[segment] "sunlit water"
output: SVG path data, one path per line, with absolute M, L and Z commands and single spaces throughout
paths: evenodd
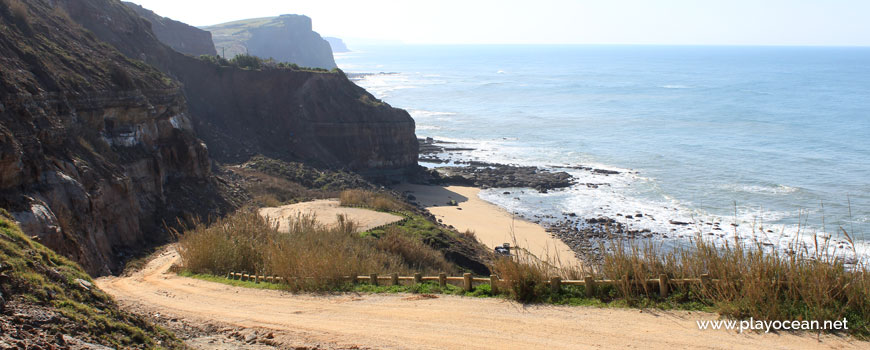
M 584 171 L 568 170 L 584 183 L 610 183 L 591 189 L 584 185 L 547 193 L 492 190 L 483 191 L 482 198 L 527 216 L 573 212 L 586 217 L 609 216 L 636 228 L 647 228 L 676 240 L 699 232 L 721 240 L 737 235 L 783 246 L 796 237 L 810 241 L 813 234 L 831 233 L 839 241 L 838 227 L 844 227 L 865 250 L 870 231 L 870 48 L 724 47 L 593 46 L 396 46 L 356 48 L 355 52 L 336 57 L 340 67 L 348 72 L 397 74 L 372 75 L 356 82 L 391 105 L 409 110 L 417 123 L 417 136 L 456 141 L 478 149 L 454 157 L 539 166 L 583 165 L 624 171 L 619 175 L 594 175 Z M 669 220 L 698 222 L 688 228 L 669 224 Z M 721 222 L 725 230 L 713 232 L 705 222 Z M 644 219 L 626 219 L 616 214 L 645 213 Z

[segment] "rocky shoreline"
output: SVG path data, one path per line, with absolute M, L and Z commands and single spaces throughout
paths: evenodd
M 473 148 L 461 147 L 455 143 L 431 138 L 419 139 L 419 160 L 426 163 L 435 164 L 434 169 L 430 169 L 428 182 L 434 184 L 448 184 L 472 186 L 482 188 L 532 188 L 542 193 L 578 185 L 593 188 L 612 185 L 606 182 L 580 183 L 571 174 L 555 169 L 565 169 L 580 170 L 603 176 L 618 175 L 619 171 L 603 169 L 580 165 L 566 166 L 553 165 L 546 168 L 494 163 L 464 159 L 461 152 L 474 150 Z M 543 226 L 547 232 L 563 241 L 579 257 L 585 261 L 597 261 L 601 259 L 603 243 L 612 238 L 652 238 L 653 236 L 668 237 L 667 233 L 653 232 L 649 229 L 635 229 L 615 218 L 607 217 L 582 217 L 575 213 L 524 216 L 519 213 L 513 213 L 524 219 Z M 623 219 L 636 220 L 642 218 L 656 220 L 647 214 L 637 212 L 630 214 L 616 214 Z M 670 221 L 673 226 L 686 226 L 690 223 Z M 720 230 L 718 223 L 710 229 Z
M 418 140 L 420 145 L 420 153 L 419 160 L 423 162 L 449 165 L 436 167 L 431 173 L 432 177 L 431 182 L 442 184 L 468 185 L 483 188 L 532 188 L 544 194 L 550 190 L 569 187 L 577 183 L 575 179 L 565 171 L 555 171 L 533 166 L 522 166 L 487 162 L 472 160 L 453 160 L 442 158 L 441 154 L 465 151 L 473 151 L 473 148 L 457 147 L 451 142 L 435 140 L 431 138 Z

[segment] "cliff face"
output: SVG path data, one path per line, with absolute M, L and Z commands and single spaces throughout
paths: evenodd
M 295 63 L 304 67 L 313 67 L 329 69 L 337 67 L 335 63 L 329 43 L 312 30 L 312 22 L 309 17 L 300 15 L 283 15 L 276 17 L 253 19 L 231 22 L 203 28 L 212 32 L 215 45 L 220 53 L 225 51 L 226 58 L 231 58 L 239 54 L 249 54 L 267 58 L 273 58 L 280 62 Z
M 78 262 L 91 274 L 117 273 L 124 258 L 146 246 L 166 239 L 161 223 L 183 215 L 214 216 L 233 206 L 210 170 L 209 150 L 221 161 L 246 160 L 249 155 L 260 153 L 283 159 L 307 161 L 374 174 L 394 173 L 416 165 L 417 147 L 413 121 L 407 113 L 387 106 L 347 80 L 343 74 L 282 70 L 255 71 L 222 67 L 177 52 L 159 42 L 150 29 L 150 23 L 116 0 L 2 0 L 0 8 L 0 207 L 8 209 L 25 232 L 58 252 Z
M 138 250 L 146 243 L 161 240 L 159 226 L 161 219 L 180 212 L 167 197 L 169 187 L 184 187 L 187 183 L 208 188 L 209 162 L 206 148 L 194 135 L 182 90 L 169 78 L 150 66 L 131 60 L 85 31 L 49 0 L 23 1 L 25 11 L 16 13 L 0 6 L 0 56 L 3 68 L 0 73 L 0 206 L 8 209 L 26 232 L 57 251 L 79 262 L 91 273 L 103 274 L 118 270 L 119 257 Z
M 333 53 L 339 53 L 350 52 L 350 51 L 342 39 L 334 37 L 324 37 L 324 41 L 325 39 L 330 45 Z
M 385 104 L 351 82 L 341 73 L 270 69 L 258 71 L 219 66 L 169 50 L 145 31 L 125 24 L 138 22 L 125 13 L 124 8 L 100 6 L 105 0 L 68 0 L 70 16 L 101 39 L 117 47 L 130 57 L 140 57 L 150 64 L 159 67 L 182 83 L 196 134 L 208 144 L 210 155 L 221 162 L 240 163 L 257 154 L 290 161 L 301 161 L 323 166 L 353 170 L 367 175 L 398 174 L 417 163 L 417 141 L 414 133 L 415 123 L 408 113 Z M 113 18 L 111 22 L 105 20 L 106 15 Z
M 155 13 L 136 4 L 128 2 L 122 2 L 126 5 L 140 16 L 144 18 L 150 22 L 152 31 L 157 38 L 163 43 L 169 46 L 178 52 L 194 56 L 207 55 L 217 55 L 214 45 L 211 33 L 183 23 L 164 17 L 160 16 Z
M 415 123 L 407 112 L 393 108 L 377 100 L 363 89 L 353 84 L 341 73 L 277 70 L 251 71 L 202 64 L 198 59 L 179 60 L 174 71 L 182 82 L 189 99 L 191 113 L 195 116 L 195 127 L 199 136 L 205 140 L 213 157 L 224 162 L 242 162 L 256 154 L 287 160 L 299 160 L 322 166 L 347 169 L 371 174 L 415 166 L 417 161 L 417 141 L 414 135 Z

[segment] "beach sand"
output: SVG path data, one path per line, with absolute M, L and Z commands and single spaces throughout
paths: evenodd
M 359 226 L 359 231 L 365 231 L 375 227 L 388 224 L 402 220 L 403 217 L 396 215 L 365 209 L 357 208 L 341 207 L 338 199 L 325 199 L 299 203 L 279 207 L 263 208 L 259 211 L 260 215 L 274 220 L 278 220 L 279 230 L 287 230 L 288 220 L 294 218 L 300 214 L 314 214 L 319 222 L 328 225 L 334 225 L 337 221 L 337 215 L 344 215 L 352 221 L 356 222 Z
M 416 197 L 416 201 L 439 219 L 446 225 L 453 225 L 458 231 L 473 230 L 478 240 L 490 248 L 506 243 L 515 244 L 511 234 L 512 226 L 517 245 L 526 249 L 533 254 L 545 260 L 553 260 L 557 257 L 562 266 L 579 265 L 580 261 L 572 250 L 562 241 L 546 232 L 541 225 L 517 218 L 502 208 L 478 198 L 479 188 L 462 186 L 437 186 L 402 184 L 393 188 L 402 192 L 406 191 Z M 447 205 L 450 200 L 455 200 L 459 206 Z

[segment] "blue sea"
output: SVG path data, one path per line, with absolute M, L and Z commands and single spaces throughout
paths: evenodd
M 583 183 L 607 183 L 597 188 L 582 185 L 543 194 L 532 190 L 504 195 L 502 190 L 485 190 L 480 197 L 526 217 L 573 212 L 585 217 L 611 216 L 631 227 L 652 229 L 660 240 L 682 240 L 695 233 L 710 234 L 710 223 L 738 224 L 709 236 L 715 239 L 745 238 L 782 247 L 791 241 L 830 237 L 842 251 L 849 250 L 839 227 L 846 229 L 857 242 L 859 254 L 866 254 L 870 231 L 870 48 L 829 47 L 584 46 L 405 46 L 358 47 L 336 59 L 345 72 L 382 74 L 367 75 L 356 83 L 391 105 L 408 110 L 417 122 L 417 136 L 457 142 L 477 150 L 442 155 L 451 158 L 540 166 L 571 172 Z M 579 165 L 616 170 L 622 174 L 609 176 L 560 167 Z M 624 219 L 625 214 L 645 213 L 643 219 Z M 671 220 L 697 223 L 688 227 L 669 224 Z

